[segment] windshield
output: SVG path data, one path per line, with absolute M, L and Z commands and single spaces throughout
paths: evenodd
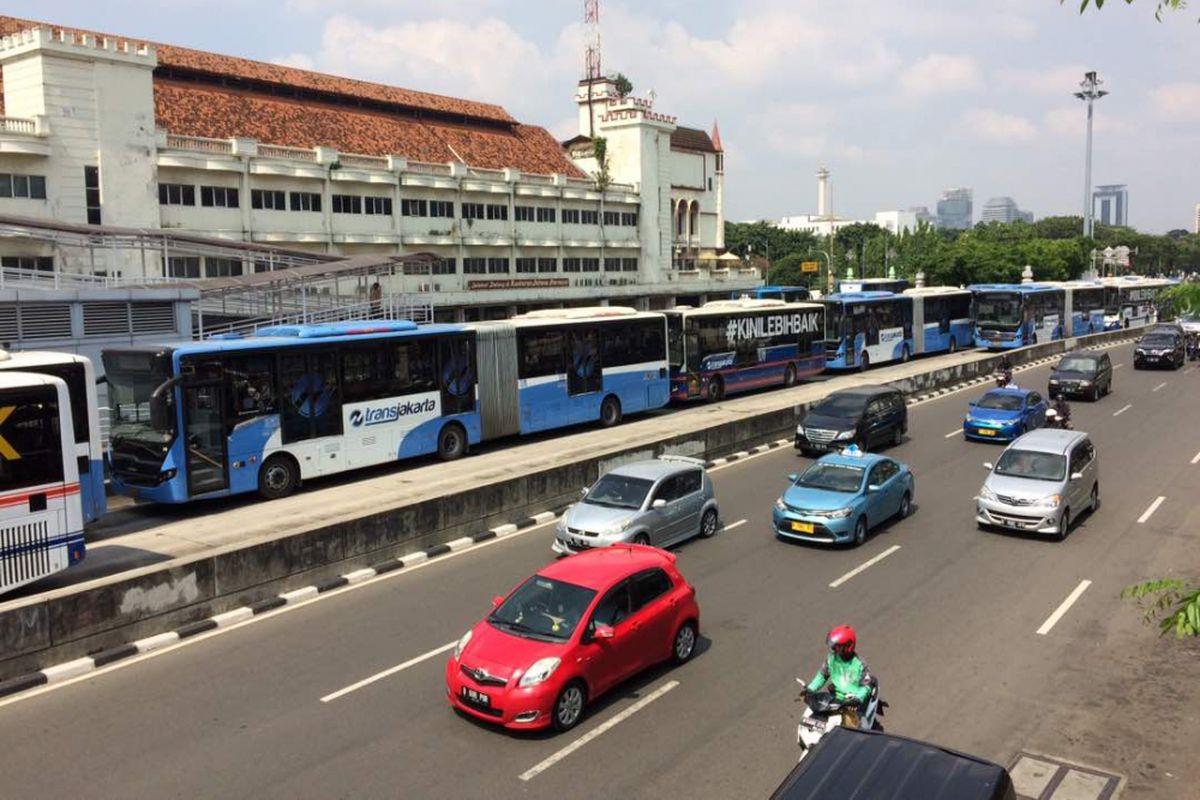
M 586 504 L 617 508 L 640 509 L 653 484 L 651 480 L 614 474 L 609 474 L 602 477 L 590 490 L 582 502 Z
M 488 621 L 496 627 L 518 636 L 553 641 L 564 641 L 569 639 L 583 617 L 596 593 L 596 591 L 535 574 L 511 595 L 488 617 Z
M 987 393 L 975 404 L 979 408 L 1012 411 L 1020 410 L 1023 406 L 1024 400 L 1020 395 L 993 393 Z
M 1139 342 L 1139 346 L 1143 347 L 1166 348 L 1171 348 L 1175 346 L 1175 341 L 1174 337 L 1157 335 L 1155 336 L 1147 336 Z
M 1011 293 L 987 293 L 976 296 L 975 318 L 977 326 L 1018 326 L 1021 322 L 1021 299 L 1019 295 Z
M 1061 455 L 1016 449 L 1008 449 L 1000 458 L 995 468 L 995 474 L 1000 475 L 1050 481 L 1061 481 L 1065 475 L 1066 457 Z
M 1066 372 L 1076 372 L 1088 374 L 1093 374 L 1096 370 L 1096 361 L 1092 359 L 1080 357 L 1074 358 L 1064 358 L 1059 364 L 1057 369 Z
M 825 303 L 825 337 L 828 342 L 841 342 L 848 332 L 843 329 L 843 320 L 846 316 L 846 306 L 841 303 L 831 301 Z
M 808 488 L 849 493 L 857 492 L 861 485 L 865 469 L 861 467 L 817 462 L 809 467 L 799 478 L 796 485 Z
M 168 387 L 155 394 L 170 378 L 170 355 L 161 353 L 107 351 L 103 354 L 111 418 L 110 438 L 114 443 L 122 439 L 159 444 L 169 443 L 175 434 L 174 391 Z
M 856 418 L 861 415 L 869 398 L 862 396 L 833 394 L 813 408 L 811 413 L 838 418 Z

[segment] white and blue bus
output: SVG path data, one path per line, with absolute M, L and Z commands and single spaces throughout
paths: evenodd
M 667 318 L 672 399 L 678 401 L 702 399 L 717 401 L 729 394 L 777 385 L 792 386 L 800 378 L 816 375 L 824 369 L 823 306 L 815 303 L 788 303 L 780 300 L 745 299 L 713 301 L 696 308 L 680 307 L 663 312 Z
M 57 377 L 65 382 L 71 399 L 73 443 L 84 519 L 86 523 L 93 522 L 104 514 L 107 508 L 96 381 L 93 363 L 85 356 L 49 351 L 13 351 L 0 356 L 0 370 L 11 370 Z
M 1138 327 L 1157 321 L 1157 309 L 1162 291 L 1174 284 L 1172 280 L 1132 275 L 1101 278 L 1100 282 L 1105 288 L 1105 328 L 1109 330 Z
M 860 279 L 844 279 L 837 281 L 836 292 L 845 294 L 875 291 L 888 292 L 899 294 L 909 288 L 909 283 L 906 279 L 892 278 L 864 278 Z
M 786 302 L 804 302 L 810 299 L 811 293 L 807 287 L 799 286 L 783 286 L 767 285 L 746 290 L 732 292 L 729 299 L 736 300 L 744 298 L 753 299 L 759 299 L 780 300 Z
M 883 291 L 868 291 L 827 295 L 821 301 L 825 308 L 826 366 L 831 369 L 868 368 L 872 365 L 894 361 L 906 361 L 914 354 L 913 327 L 913 298 L 906 295 Z
M 973 295 L 972 315 L 975 325 L 975 341 L 977 346 L 996 350 L 1016 348 L 1062 338 L 1066 289 L 1059 286 L 1037 283 L 1021 284 L 977 284 L 969 287 Z
M 659 315 L 609 308 L 534 313 L 508 322 L 425 325 L 404 321 L 274 326 L 245 337 L 234 335 L 173 345 L 109 348 L 103 354 L 111 408 L 110 461 L 114 489 L 145 501 L 172 503 L 258 491 L 266 498 L 287 496 L 304 480 L 433 453 L 450 461 L 485 439 L 542 431 L 590 421 L 616 425 L 623 415 L 666 404 L 668 397 L 665 318 Z
M 81 561 L 85 554 L 83 520 L 70 391 L 62 378 L 8 369 L 0 371 L 0 592 L 8 591 L 41 579 Z
M 1063 320 L 1070 320 L 1065 335 L 1080 336 L 1105 331 L 1105 286 L 1098 280 L 1079 279 L 1061 282 L 1045 282 L 1045 285 L 1060 287 L 1064 290 Z
M 953 287 L 918 287 L 904 290 L 904 295 L 913 298 L 913 353 L 917 355 L 944 352 L 953 353 L 962 348 L 968 348 L 974 345 L 974 333 L 970 314 L 972 294 L 969 290 Z

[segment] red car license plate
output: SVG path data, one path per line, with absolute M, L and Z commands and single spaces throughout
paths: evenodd
M 489 706 L 490 702 L 489 696 L 483 693 L 465 686 L 461 688 L 461 696 L 465 699 L 480 705 Z

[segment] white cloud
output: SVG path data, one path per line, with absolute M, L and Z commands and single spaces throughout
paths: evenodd
M 1065 106 L 1052 109 L 1044 114 L 1044 126 L 1046 131 L 1059 136 L 1083 136 L 1086 128 L 1086 111 L 1083 103 L 1078 102 L 1073 106 Z M 1118 117 L 1110 116 L 1102 112 L 1098 105 L 1093 112 L 1093 129 L 1095 133 L 1124 133 L 1132 127 L 1129 123 Z
M 934 53 L 919 59 L 901 73 L 899 80 L 901 90 L 910 95 L 919 96 L 963 92 L 973 90 L 980 85 L 979 69 L 974 59 L 967 56 L 958 56 Z
M 1150 95 L 1152 107 L 1159 116 L 1166 119 L 1179 120 L 1195 120 L 1200 119 L 1200 83 L 1178 82 L 1157 87 L 1151 91 Z
M 816 159 L 838 158 L 850 161 L 857 161 L 871 157 L 872 153 L 861 146 L 844 141 L 835 129 L 836 115 L 830 107 L 807 103 L 783 103 L 772 106 L 757 118 L 754 129 L 773 152 L 786 159 L 810 161 Z
M 1037 136 L 1037 128 L 1032 122 L 1020 116 L 983 108 L 973 108 L 964 112 L 959 122 L 959 129 L 970 137 L 986 142 L 998 144 L 1006 144 L 1030 141 Z
M 995 84 L 998 89 L 1024 94 L 1044 96 L 1068 96 L 1076 90 L 1087 68 L 1081 64 L 1074 63 L 1047 67 L 1003 67 L 994 72 Z

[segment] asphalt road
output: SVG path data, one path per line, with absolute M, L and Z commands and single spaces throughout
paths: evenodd
M 833 623 L 851 622 L 890 705 L 887 729 L 1010 763 L 1021 749 L 1072 759 L 1127 775 L 1126 797 L 1189 798 L 1200 776 L 1189 747 L 1200 727 L 1190 689 L 1200 677 L 1195 649 L 1157 641 L 1118 594 L 1125 585 L 1199 560 L 1200 429 L 1193 422 L 1200 371 L 1134 372 L 1127 344 L 1114 350 L 1115 393 L 1096 404 L 1073 403 L 1075 428 L 1091 433 L 1100 453 L 1101 509 L 1062 542 L 976 531 L 971 500 L 1000 447 L 964 442 L 955 432 L 971 390 L 912 406 L 908 441 L 890 453 L 914 466 L 917 504 L 912 517 L 881 529 L 859 550 L 780 543 L 769 533 L 770 506 L 803 460 L 786 447 L 717 469 L 713 474 L 727 531 L 677 548 L 681 570 L 698 587 L 703 641 L 696 659 L 681 668 L 652 670 L 599 702 L 578 729 L 567 735 L 512 735 L 458 716 L 447 707 L 442 689 L 443 651 L 327 703 L 320 699 L 380 672 L 446 647 L 489 608 L 489 601 L 550 560 L 550 527 L 535 529 L 331 595 L 63 685 L 0 703 L 0 774 L 8 797 L 254 797 L 723 798 L 766 797 L 795 761 L 795 676 L 810 677 L 823 655 L 823 635 Z M 610 728 L 525 780 L 519 778 L 586 734 L 618 719 Z M 1046 368 L 1018 372 L 1017 383 L 1045 387 Z M 1084 580 L 1091 582 L 1048 630 L 1048 620 Z M 829 584 L 890 549 L 888 555 L 834 588 Z

